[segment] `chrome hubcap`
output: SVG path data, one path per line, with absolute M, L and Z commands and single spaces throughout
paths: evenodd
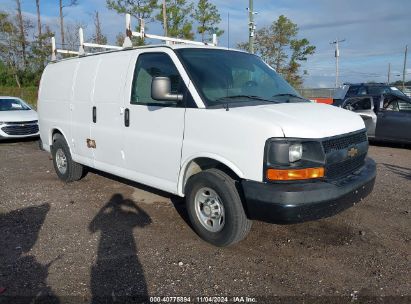
M 225 222 L 225 218 L 224 207 L 220 198 L 218 194 L 214 190 L 210 188 L 205 187 L 200 189 L 199 189 L 195 196 L 195 209 L 197 217 L 204 228 L 211 232 L 217 232 L 221 230 L 224 226 Z
M 65 174 L 67 170 L 67 160 L 66 156 L 64 152 L 60 147 L 56 152 L 56 164 L 58 169 L 61 174 Z

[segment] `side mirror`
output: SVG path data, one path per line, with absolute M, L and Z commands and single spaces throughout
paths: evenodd
M 171 82 L 169 78 L 167 77 L 155 77 L 152 79 L 151 90 L 151 95 L 152 99 L 162 101 L 170 101 L 177 102 L 182 100 L 184 95 L 180 94 L 172 94 L 171 91 Z

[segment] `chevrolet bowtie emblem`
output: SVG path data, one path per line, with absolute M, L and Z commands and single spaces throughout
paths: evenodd
M 348 157 L 352 158 L 356 156 L 358 153 L 358 149 L 354 147 L 353 147 L 349 149 L 347 153 Z

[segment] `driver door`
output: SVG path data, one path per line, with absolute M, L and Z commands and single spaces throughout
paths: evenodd
M 400 98 L 396 96 L 385 96 L 382 109 L 378 112 L 377 121 L 376 133 L 376 137 L 380 139 L 392 140 L 405 141 L 411 141 L 411 102 L 408 100 Z
M 129 178 L 153 187 L 170 192 L 176 193 L 181 159 L 181 151 L 183 142 L 185 109 L 189 93 L 179 71 L 173 61 L 174 54 L 167 50 L 162 51 L 144 51 L 135 58 L 131 73 L 133 74 L 132 81 L 129 87 L 130 95 L 125 109 L 128 119 L 128 123 L 124 125 L 124 143 L 125 165 Z M 154 100 L 151 95 L 151 86 L 153 77 L 168 77 L 171 82 L 171 89 L 173 94 L 182 94 L 185 98 L 177 103 L 167 101 Z

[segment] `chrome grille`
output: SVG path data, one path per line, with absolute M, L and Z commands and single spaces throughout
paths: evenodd
M 39 130 L 39 128 L 37 124 L 35 124 L 25 125 L 20 123 L 19 125 L 12 125 L 6 126 L 1 129 L 2 131 L 9 135 L 17 135 L 15 136 L 22 135 L 27 135 L 36 134 Z

